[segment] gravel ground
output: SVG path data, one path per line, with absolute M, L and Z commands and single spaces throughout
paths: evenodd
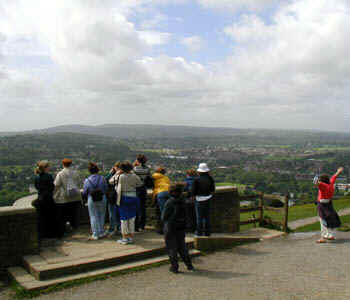
M 320 245 L 315 243 L 317 236 L 309 234 L 296 234 L 286 237 L 238 247 L 231 250 L 200 257 L 194 260 L 197 271 L 192 273 L 185 271 L 182 265 L 183 273 L 175 275 L 168 272 L 168 266 L 116 277 L 105 281 L 100 281 L 50 294 L 41 296 L 39 300 L 50 300 L 129 299 L 224 299 L 339 299 L 350 299 L 350 233 L 339 233 L 338 242 Z M 0 299 L 6 299 L 6 294 L 0 294 Z

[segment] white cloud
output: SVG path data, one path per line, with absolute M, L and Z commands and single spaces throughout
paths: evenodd
M 181 40 L 181 43 L 187 47 L 189 51 L 196 52 L 202 49 L 203 43 L 202 39 L 198 36 L 189 36 L 191 37 L 186 37 Z
M 68 123 L 144 122 L 149 123 L 208 125 L 247 127 L 275 127 L 324 128 L 325 119 L 329 129 L 348 129 L 349 119 L 343 111 L 350 111 L 350 64 L 347 58 L 350 51 L 350 45 L 347 41 L 350 33 L 349 2 L 345 0 L 322 0 L 316 1 L 296 0 L 286 1 L 274 11 L 268 23 L 258 12 L 266 8 L 258 1 L 200 1 L 205 6 L 245 10 L 235 22 L 223 29 L 224 34 L 232 41 L 226 47 L 233 49 L 232 53 L 223 60 L 211 65 L 187 61 L 182 53 L 170 57 L 166 47 L 158 47 L 156 52 L 152 52 L 153 47 L 170 43 L 172 37 L 180 32 L 163 32 L 157 25 L 139 28 L 130 20 L 132 15 L 152 8 L 155 3 L 150 0 L 104 1 L 90 0 L 49 2 L 44 0 L 22 1 L 13 0 L 0 7 L 0 93 L 1 117 L 0 130 L 33 128 Z M 45 70 L 36 73 L 19 65 L 6 63 L 11 55 L 18 57 L 18 63 L 27 58 L 25 50 L 41 59 L 48 56 L 52 64 L 42 66 Z M 182 42 L 192 51 L 200 51 L 205 56 L 202 39 L 199 35 L 186 37 Z M 155 5 L 165 5 L 163 1 L 158 0 Z M 223 47 L 214 43 L 210 47 Z
M 144 30 L 146 31 L 138 31 L 139 36 L 141 40 L 148 44 L 150 46 L 162 45 L 166 44 L 170 41 L 171 37 L 171 34 L 166 32 L 148 31 Z
M 197 0 L 199 4 L 207 8 L 221 9 L 228 10 L 236 11 L 243 10 L 256 11 L 260 11 L 266 9 L 282 2 L 281 0 Z M 289 0 L 282 0 L 286 2 Z

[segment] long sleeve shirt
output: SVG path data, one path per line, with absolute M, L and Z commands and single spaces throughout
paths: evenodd
M 86 196 L 94 189 L 98 188 L 101 189 L 104 194 L 106 193 L 107 189 L 107 183 L 104 177 L 100 175 L 96 174 L 94 174 L 85 179 L 83 191 L 83 195 Z
M 330 180 L 330 184 L 325 183 L 323 182 L 319 182 L 318 187 L 319 190 L 318 195 L 318 201 L 320 202 L 321 199 L 326 199 L 331 200 L 334 194 L 335 189 L 334 187 L 337 177 L 335 174 Z

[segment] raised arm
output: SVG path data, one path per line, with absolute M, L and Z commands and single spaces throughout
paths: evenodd
M 340 167 L 330 180 L 330 183 L 333 184 L 334 184 L 337 178 L 344 170 L 344 168 L 342 167 Z

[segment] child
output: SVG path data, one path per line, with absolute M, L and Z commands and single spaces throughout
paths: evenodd
M 315 180 L 315 183 L 318 187 L 319 191 L 318 195 L 317 208 L 320 219 L 321 229 L 321 239 L 318 240 L 317 243 L 324 243 L 328 240 L 335 240 L 334 234 L 331 230 L 340 226 L 340 220 L 338 215 L 333 206 L 332 199 L 334 192 L 334 185 L 338 176 L 338 175 L 342 173 L 344 169 L 340 167 L 330 180 L 327 174 L 320 176 L 319 180 Z
M 164 229 L 165 241 L 171 263 L 170 272 L 177 273 L 179 268 L 178 261 L 178 251 L 188 270 L 194 270 L 188 251 L 185 241 L 186 219 L 185 202 L 182 196 L 183 190 L 183 185 L 179 184 L 171 185 L 169 192 L 171 197 L 166 203 L 164 209 L 162 213 L 162 220 L 164 223 Z

